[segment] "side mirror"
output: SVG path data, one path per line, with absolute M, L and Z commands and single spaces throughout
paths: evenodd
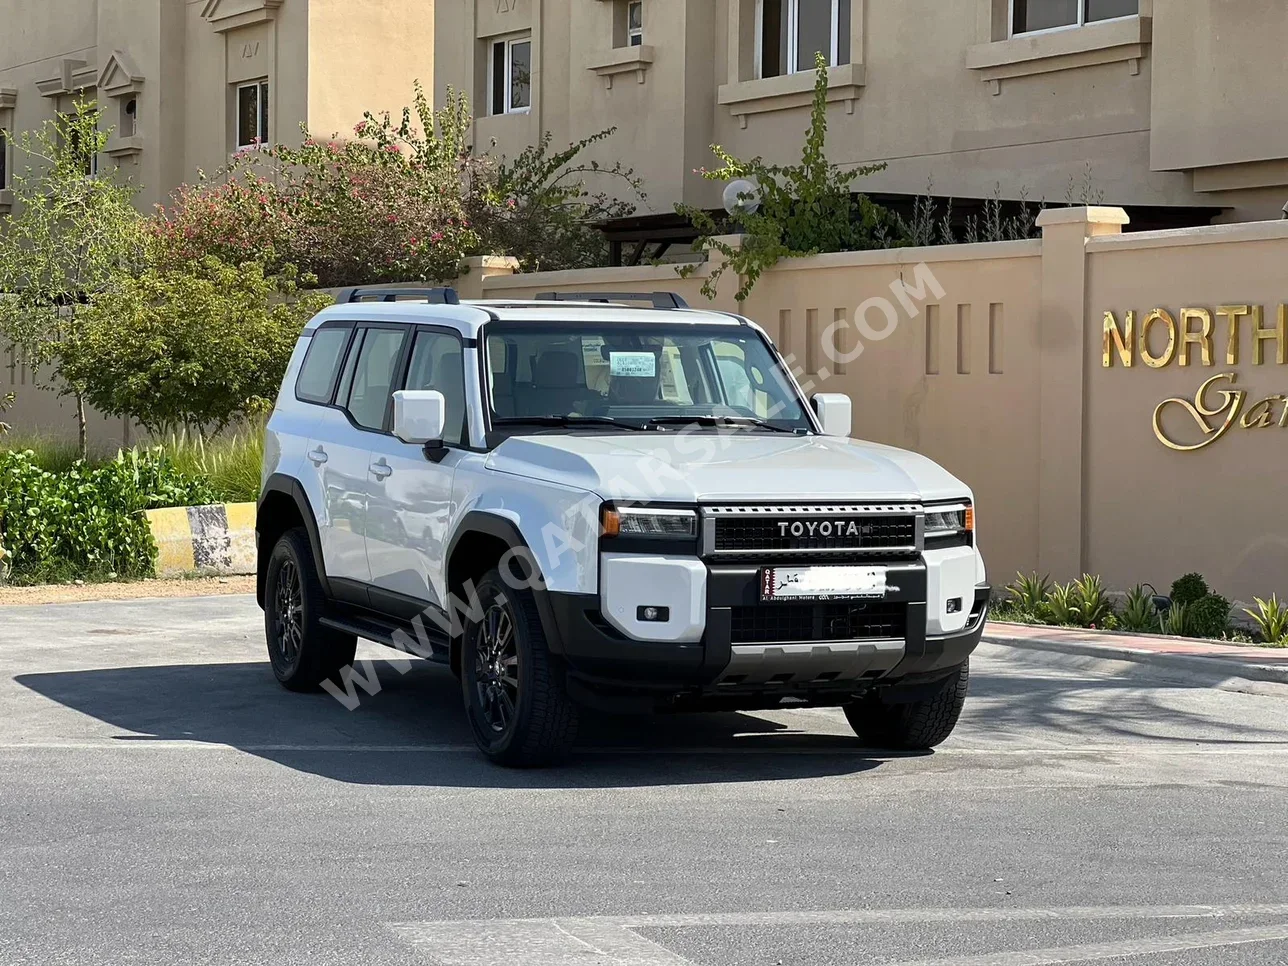
M 436 390 L 400 390 L 393 393 L 394 410 L 393 415 L 393 433 L 401 441 L 412 444 L 426 444 L 441 442 L 445 426 L 446 408 L 444 395 Z
M 839 393 L 818 393 L 812 397 L 811 404 L 818 417 L 825 435 L 839 437 L 849 437 L 852 429 L 852 401 L 847 395 Z

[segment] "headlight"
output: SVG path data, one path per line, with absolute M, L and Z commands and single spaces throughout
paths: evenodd
M 644 537 L 693 537 L 696 533 L 696 512 L 692 510 L 653 508 L 618 508 L 605 506 L 602 513 L 602 534 L 607 537 L 621 536 Z
M 973 531 L 974 525 L 973 507 L 953 507 L 944 509 L 928 509 L 925 518 L 925 532 L 927 536 L 945 534 L 952 534 Z

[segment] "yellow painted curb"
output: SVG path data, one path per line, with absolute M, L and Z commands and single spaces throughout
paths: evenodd
M 255 522 L 256 504 L 242 503 L 150 510 L 145 512 L 157 548 L 156 573 L 161 577 L 197 572 L 220 575 L 252 574 L 256 572 Z

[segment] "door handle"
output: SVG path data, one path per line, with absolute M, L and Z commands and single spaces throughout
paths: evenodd
M 327 462 L 328 456 L 325 450 L 319 446 L 307 454 L 308 459 L 315 464 L 319 466 Z
M 377 462 L 372 464 L 369 468 L 371 473 L 379 480 L 383 480 L 392 474 L 393 470 L 383 458 Z

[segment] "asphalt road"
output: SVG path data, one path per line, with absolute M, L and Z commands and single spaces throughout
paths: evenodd
M 968 710 L 956 735 L 932 756 L 874 756 L 854 747 L 843 718 L 833 711 L 588 721 L 583 750 L 569 767 L 529 774 L 495 769 L 470 748 L 455 682 L 443 670 L 416 662 L 407 673 L 377 660 L 381 691 L 350 712 L 328 695 L 297 696 L 278 689 L 266 665 L 254 601 L 239 597 L 0 609 L 0 963 L 437 964 L 452 966 L 883 964 L 1010 966 L 1087 962 L 1149 966 L 1288 963 L 1288 698 L 1194 688 L 1128 664 L 1081 671 L 990 645 L 977 655 Z

